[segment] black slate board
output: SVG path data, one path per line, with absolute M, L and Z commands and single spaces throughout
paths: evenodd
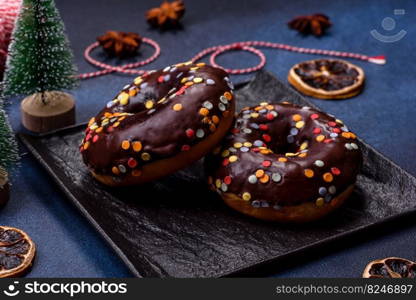
M 301 253 L 317 247 L 416 211 L 416 179 L 362 141 L 359 141 L 364 157 L 364 164 L 353 195 L 341 209 L 323 220 L 307 225 L 286 225 L 269 223 L 251 219 L 231 210 L 223 204 L 217 195 L 207 189 L 201 162 L 159 181 L 139 187 L 111 189 L 99 184 L 89 175 L 80 158 L 77 147 L 82 138 L 84 127 L 80 125 L 38 137 L 20 134 L 21 140 L 52 176 L 64 192 L 104 237 L 137 277 L 210 277 L 233 276 L 255 272 L 260 267 L 272 262 L 276 263 L 292 255 Z M 314 106 L 268 72 L 258 72 L 253 80 L 237 89 L 238 108 L 264 101 L 288 101 L 303 105 Z

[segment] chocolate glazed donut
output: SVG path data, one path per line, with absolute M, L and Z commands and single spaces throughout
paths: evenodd
M 260 219 L 284 222 L 304 222 L 318 219 L 339 207 L 351 193 L 362 161 L 361 153 L 355 141 L 356 135 L 348 130 L 342 121 L 308 107 L 299 107 L 285 102 L 281 104 L 262 103 L 258 106 L 245 108 L 238 116 L 234 127 L 224 141 L 207 160 L 208 181 L 212 188 L 219 193 L 227 205 L 243 213 Z
M 80 149 L 84 161 L 96 179 L 107 185 L 116 186 L 138 184 L 151 181 L 167 175 L 196 161 L 212 150 L 221 140 L 231 126 L 234 116 L 234 106 L 233 87 L 226 73 L 220 69 L 208 66 L 203 63 L 195 64 L 189 62 L 169 66 L 162 70 L 151 72 L 136 78 L 132 84 L 128 85 L 95 117 L 90 120 Z

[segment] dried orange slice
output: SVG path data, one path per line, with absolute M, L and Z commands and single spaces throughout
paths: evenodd
M 349 98 L 354 96 L 361 92 L 365 78 L 363 70 L 359 67 L 343 60 L 325 59 L 318 59 L 302 62 L 295 65 L 290 69 L 288 76 L 289 83 L 302 93 L 309 96 L 324 99 L 340 99 Z
M 11 277 L 17 277 L 22 275 L 28 271 L 32 265 L 35 255 L 36 249 L 35 245 L 29 236 L 24 232 L 16 228 L 4 226 L 0 226 L 0 278 Z
M 367 278 L 416 278 L 416 263 L 412 261 L 406 259 L 395 257 L 389 257 L 387 258 L 373 261 L 368 264 L 365 269 L 362 277 Z

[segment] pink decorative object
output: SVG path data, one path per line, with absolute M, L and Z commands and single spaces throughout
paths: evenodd
M 197 61 L 210 54 L 209 60 L 210 64 L 216 67 L 222 68 L 230 74 L 242 74 L 254 72 L 264 67 L 266 63 L 266 58 L 262 51 L 257 48 L 268 48 L 308 54 L 331 56 L 354 59 L 366 61 L 372 63 L 381 65 L 386 63 L 386 56 L 369 56 L 362 54 L 347 52 L 319 49 L 298 47 L 285 44 L 263 41 L 245 41 L 206 48 L 189 60 L 193 62 Z M 99 71 L 79 74 L 77 78 L 86 79 L 104 75 L 114 72 L 118 72 L 128 74 L 134 74 L 141 75 L 152 70 L 138 70 L 133 68 L 141 67 L 152 62 L 159 56 L 161 51 L 160 47 L 156 41 L 144 37 L 143 42 L 152 46 L 155 50 L 154 54 L 149 58 L 145 60 L 120 66 L 112 66 L 96 60 L 91 57 L 90 53 L 100 45 L 97 41 L 86 48 L 84 52 L 85 59 L 90 63 L 102 69 Z M 223 67 L 216 63 L 215 59 L 219 55 L 232 50 L 241 50 L 253 53 L 259 57 L 260 61 L 257 66 L 241 69 L 228 69 Z
M 21 3 L 21 0 L 0 0 L 0 80 L 2 77 L 4 72 L 6 59 L 7 55 L 7 51 L 10 41 L 15 21 L 19 11 Z

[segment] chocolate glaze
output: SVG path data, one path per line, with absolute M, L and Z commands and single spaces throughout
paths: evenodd
M 302 108 L 292 104 L 286 103 L 272 105 L 264 103 L 257 107 L 245 108 L 237 117 L 234 129 L 225 139 L 217 154 L 210 156 L 207 160 L 207 168 L 212 186 L 219 194 L 228 193 L 233 193 L 242 198 L 246 192 L 245 198 L 255 207 L 273 207 L 277 209 L 283 206 L 291 206 L 315 200 L 318 206 L 330 202 L 332 198 L 342 192 L 350 185 L 354 183 L 362 161 L 361 153 L 355 142 L 356 136 L 348 130 L 342 122 L 326 114 L 307 107 Z M 268 177 L 264 178 L 265 184 L 255 175 L 257 170 L 263 170 Z M 300 150 L 301 144 L 308 142 L 306 149 Z M 324 173 L 327 180 L 332 179 L 329 183 L 323 179 Z M 256 183 L 250 183 L 249 176 L 252 182 L 256 176 Z M 243 148 L 245 142 L 249 147 Z M 279 159 L 288 160 L 282 163 Z
M 230 101 L 234 101 L 232 94 L 232 86 L 225 71 L 203 64 L 184 63 L 170 66 L 158 71 L 149 73 L 135 79 L 133 83 L 124 87 L 122 91 L 94 118 L 90 122 L 86 131 L 86 135 L 80 148 L 84 161 L 92 170 L 98 174 L 123 176 L 145 164 L 159 159 L 172 157 L 181 151 L 185 151 L 214 132 L 222 118 L 230 113 Z M 141 151 L 134 151 L 132 144 L 138 141 L 142 144 Z M 122 148 L 123 140 L 126 144 L 126 149 Z M 114 174 L 114 166 L 118 169 L 117 174 Z

